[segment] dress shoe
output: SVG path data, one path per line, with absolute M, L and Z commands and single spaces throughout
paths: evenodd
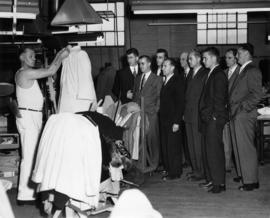
M 195 172 L 191 171 L 186 173 L 186 177 L 194 176 L 193 175 L 194 173 Z
M 161 175 L 168 175 L 168 172 L 165 170 L 164 169 L 161 173 L 163 174 Z
M 187 180 L 193 182 L 195 182 L 203 180 L 203 178 L 198 176 L 192 175 L 194 176 L 190 176 Z
M 161 178 L 165 181 L 170 180 L 174 180 L 179 179 L 182 177 L 180 175 L 174 176 L 172 176 L 168 175 Z
M 199 183 L 199 187 L 203 188 L 207 188 L 207 189 L 213 186 L 213 183 L 210 181 L 211 182 L 207 181 L 203 183 Z
M 213 185 L 212 188 L 211 188 L 207 191 L 210 193 L 218 194 L 216 193 L 221 193 L 222 191 L 226 191 L 226 186 L 224 185 Z
M 253 191 L 255 189 L 259 189 L 259 183 L 258 182 L 256 183 L 245 184 L 239 187 L 238 189 L 241 191 Z
M 182 168 L 188 168 L 189 166 L 190 165 L 186 162 L 185 161 L 182 165 Z
M 233 178 L 233 181 L 239 183 L 242 179 L 242 177 L 240 176 Z

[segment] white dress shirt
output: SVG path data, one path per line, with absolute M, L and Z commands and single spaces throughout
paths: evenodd
M 144 82 L 143 87 L 147 81 L 147 80 L 149 77 L 151 73 L 151 71 L 148 72 L 143 74 L 141 79 L 140 86 L 141 88 L 142 86 L 143 78 L 144 80 Z
M 157 76 L 160 76 L 161 72 L 161 68 L 158 68 L 157 71 Z
M 63 112 L 69 112 L 73 113 L 81 111 L 88 111 L 90 107 L 91 103 L 96 102 L 96 96 L 91 70 L 91 62 L 87 53 L 78 46 L 76 46 L 71 49 L 69 56 L 62 61 L 62 70 L 60 84 L 60 95 L 58 105 L 58 112 L 62 113 Z
M 188 67 L 184 69 L 185 75 L 185 77 L 187 77 L 190 71 L 190 68 Z
M 203 66 L 200 66 L 195 69 L 193 69 L 193 79 L 197 73 L 201 68 Z
M 207 79 L 209 78 L 214 69 L 218 66 L 220 66 L 218 64 L 216 65 L 211 69 L 210 70 L 208 74 L 208 78 Z
M 164 84 L 165 86 L 167 84 L 170 79 L 174 74 L 175 73 L 171 73 L 171 74 L 167 76 L 165 81 Z
M 241 66 L 239 71 L 239 75 L 247 65 L 253 61 L 251 60 L 249 61 L 248 61 Z
M 138 65 L 134 65 L 136 66 L 130 66 L 130 71 L 131 69 L 132 74 L 134 74 L 134 69 L 136 73 L 137 76 L 138 72 Z
M 228 79 L 230 79 L 230 78 L 236 69 L 237 68 L 237 64 L 235 64 L 229 68 L 228 73 Z

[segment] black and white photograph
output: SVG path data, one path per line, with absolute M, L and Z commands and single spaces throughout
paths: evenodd
M 270 0 L 0 0 L 0 218 L 247 218 L 270 218 Z

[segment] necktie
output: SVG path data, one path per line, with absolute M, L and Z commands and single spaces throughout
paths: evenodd
M 192 68 L 192 71 L 191 69 L 189 73 L 191 74 L 191 78 L 194 78 L 195 74 L 194 70 Z
M 134 67 L 133 70 L 133 76 L 136 77 L 137 72 L 136 71 L 136 67 Z
M 142 90 L 144 86 L 145 80 L 145 74 L 144 74 L 141 81 L 140 90 Z
M 160 76 L 163 77 L 164 77 L 163 70 L 160 70 Z
M 228 79 L 230 79 L 230 77 L 231 77 L 233 72 L 232 71 L 230 68 L 228 74 Z

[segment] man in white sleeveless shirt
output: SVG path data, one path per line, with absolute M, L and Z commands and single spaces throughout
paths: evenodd
M 66 47 L 57 53 L 56 57 L 48 68 L 34 69 L 35 63 L 35 53 L 31 48 L 27 48 L 20 54 L 21 68 L 17 72 L 15 76 L 16 88 L 16 93 L 20 115 L 16 119 L 16 123 L 21 139 L 21 151 L 22 156 L 21 160 L 18 193 L 17 199 L 19 203 L 24 204 L 35 200 L 34 192 L 36 188 L 30 183 L 30 178 L 33 165 L 34 156 L 42 126 L 42 118 L 43 96 L 38 84 L 37 79 L 43 78 L 54 75 L 60 67 L 62 60 L 68 56 L 70 47 Z

